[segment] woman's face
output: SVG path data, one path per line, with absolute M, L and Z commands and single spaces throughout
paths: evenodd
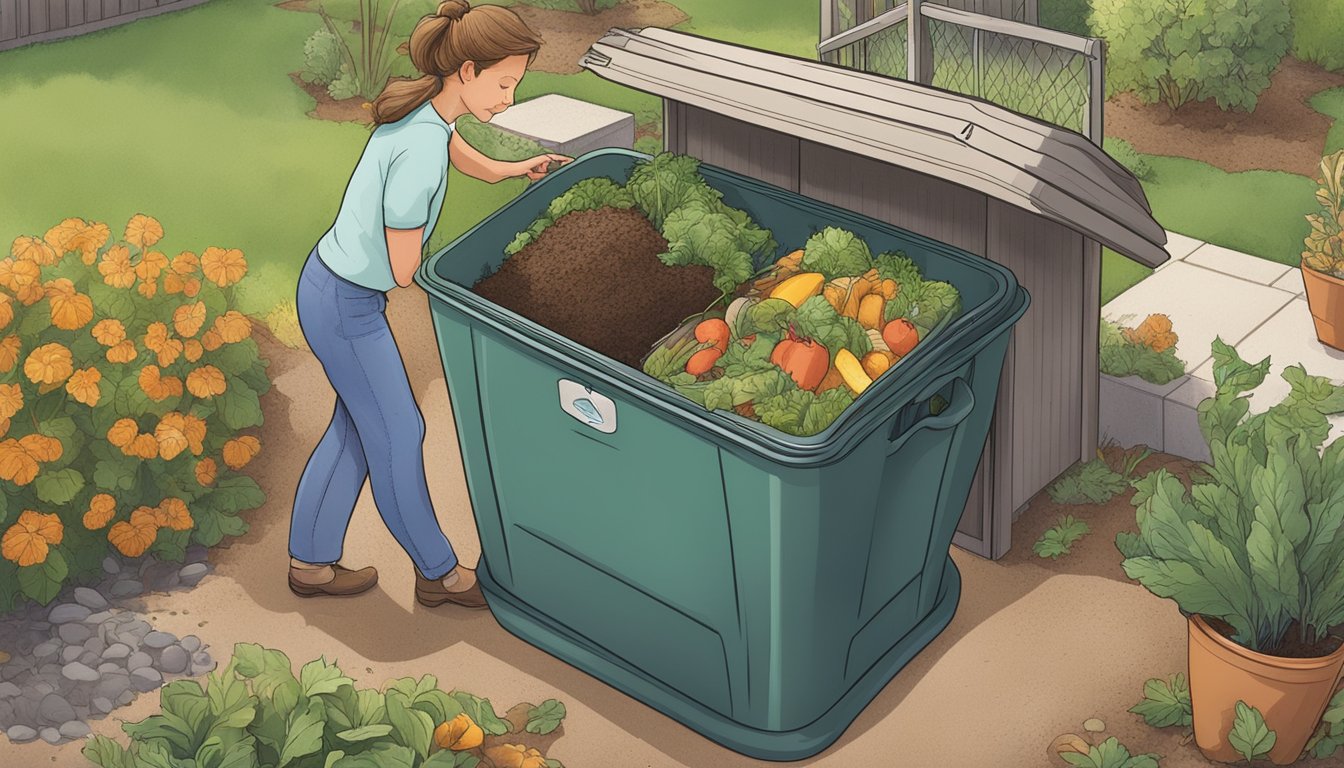
M 489 122 L 494 115 L 504 111 L 513 103 L 515 90 L 525 73 L 528 60 L 526 54 L 509 57 L 492 66 L 474 73 L 474 65 L 466 64 L 462 71 L 463 88 L 462 97 L 464 104 L 475 118 L 482 122 Z

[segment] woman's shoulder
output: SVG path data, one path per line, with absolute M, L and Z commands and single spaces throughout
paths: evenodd
M 446 157 L 448 144 L 451 137 L 451 129 L 444 125 L 426 121 L 412 121 L 404 119 L 402 121 L 381 125 L 376 128 L 371 139 L 387 145 L 395 152 L 412 151 L 418 154 L 426 153 L 435 155 L 442 154 Z

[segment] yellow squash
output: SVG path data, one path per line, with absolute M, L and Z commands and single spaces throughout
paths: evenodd
M 836 357 L 835 366 L 843 378 L 846 385 L 856 395 L 862 394 L 872 383 L 872 379 L 864 369 L 859 360 L 847 349 L 841 349 Z
M 795 307 L 799 307 L 808 299 L 821 293 L 826 278 L 820 273 L 803 273 L 794 276 L 777 285 L 771 292 L 770 297 L 787 301 Z
M 873 292 L 864 296 L 860 302 L 857 315 L 858 322 L 864 329 L 871 330 L 882 328 L 882 318 L 886 300 L 882 294 Z

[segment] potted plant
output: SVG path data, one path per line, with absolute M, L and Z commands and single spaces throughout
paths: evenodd
M 1344 350 L 1344 243 L 1341 239 L 1341 233 L 1344 228 L 1344 149 L 1322 159 L 1320 186 L 1316 194 L 1321 210 L 1306 217 L 1312 228 L 1305 240 L 1306 249 L 1303 254 L 1301 266 L 1305 290 L 1319 340 L 1332 348 Z
M 1344 438 L 1323 447 L 1330 430 L 1326 415 L 1344 412 L 1344 388 L 1293 365 L 1283 372 L 1291 393 L 1263 413 L 1250 415 L 1248 392 L 1265 381 L 1270 359 L 1251 366 L 1219 339 L 1213 345 L 1216 393 L 1199 405 L 1198 419 L 1212 457 L 1189 488 L 1164 469 L 1135 482 L 1138 534 L 1123 532 L 1116 537 L 1126 573 L 1158 596 L 1173 599 L 1188 618 L 1189 673 L 1196 743 L 1208 759 L 1226 761 L 1239 759 L 1228 738 L 1238 700 L 1258 709 L 1278 739 L 1268 757 L 1277 765 L 1296 762 L 1326 708 L 1344 669 L 1344 640 L 1330 634 L 1330 628 L 1344 623 Z

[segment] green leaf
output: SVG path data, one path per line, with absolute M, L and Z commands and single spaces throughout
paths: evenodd
M 210 502 L 223 512 L 235 513 L 260 508 L 265 502 L 265 496 L 256 481 L 245 475 L 232 475 L 218 480 L 213 490 L 209 495 Z
M 1081 504 L 1102 504 L 1107 502 L 1126 488 L 1128 484 L 1120 474 L 1115 472 L 1101 459 L 1094 459 L 1085 463 L 1075 466 L 1050 485 L 1047 490 L 1053 500 L 1058 504 L 1074 505 Z
M 376 746 L 369 751 L 353 755 L 346 755 L 332 765 L 331 768 L 414 768 L 418 759 L 416 751 L 397 744 L 383 743 Z
M 564 768 L 563 764 L 558 760 L 552 758 L 548 758 L 545 763 L 546 768 Z
M 280 751 L 280 758 L 277 768 L 284 768 L 296 759 L 318 752 L 322 747 L 325 722 L 321 705 L 315 706 L 296 707 L 289 717 L 287 723 L 287 731 L 283 745 Z
M 309 696 L 335 693 L 342 685 L 353 685 L 354 681 L 343 674 L 341 670 L 334 664 L 326 662 L 324 656 L 307 663 L 302 667 L 299 678 L 301 688 L 304 695 Z
M 872 258 L 867 244 L 853 232 L 836 227 L 827 227 L 812 235 L 806 242 L 801 265 L 802 271 L 822 273 L 828 281 L 840 277 L 855 277 L 863 274 L 872 268 Z
M 46 559 L 43 563 L 18 568 L 18 579 L 21 590 L 27 597 L 43 605 L 50 603 L 59 592 L 68 574 L 68 566 L 61 552 L 53 549 L 49 551 Z
M 352 743 L 381 738 L 392 733 L 393 726 L 386 724 L 374 724 L 341 731 L 336 734 L 339 738 Z
M 1151 556 L 1151 552 L 1138 534 L 1127 531 L 1117 532 L 1116 546 L 1124 558 Z
M 1042 558 L 1058 559 L 1061 555 L 1069 554 L 1073 545 L 1091 530 L 1085 522 L 1077 520 L 1071 515 L 1066 515 L 1060 519 L 1059 524 L 1045 531 L 1041 538 L 1033 546 L 1033 551 Z
M 442 750 L 432 755 L 422 764 L 421 768 L 476 768 L 482 764 L 479 758 L 470 751 L 455 752 L 447 750 Z
M 134 471 L 135 467 L 133 458 L 126 460 L 103 460 L 96 463 L 93 478 L 96 485 L 101 489 L 109 491 L 128 491 L 134 486 Z
M 34 482 L 37 497 L 48 504 L 59 505 L 64 505 L 73 499 L 83 489 L 85 482 L 83 476 L 74 469 L 67 468 L 60 470 L 40 473 Z
M 245 678 L 253 680 L 253 690 L 258 696 L 271 697 L 279 686 L 291 684 L 297 689 L 298 683 L 292 672 L 291 661 L 282 651 L 263 648 L 259 645 L 247 643 L 237 643 L 234 648 L 232 663 L 237 673 Z
M 566 715 L 566 709 L 563 703 L 553 699 L 549 699 L 528 711 L 528 720 L 525 726 L 526 732 L 544 735 L 553 732 L 562 722 Z
M 508 733 L 511 725 L 497 716 L 489 700 L 475 696 L 467 692 L 454 690 L 450 695 L 461 704 L 465 713 L 489 735 L 499 736 Z
M 399 744 L 414 750 L 422 757 L 428 756 L 435 724 L 427 713 L 412 707 L 410 699 L 402 691 L 390 690 L 386 694 L 387 717 L 393 729 L 392 735 Z
M 153 404 L 138 383 L 138 377 L 134 375 L 128 375 L 117 385 L 112 397 L 113 412 L 119 417 L 132 418 L 137 418 L 149 412 Z M 174 402 L 180 399 L 171 397 L 163 402 Z
M 1149 726 L 1160 728 L 1176 726 L 1187 727 L 1192 724 L 1192 708 L 1189 686 L 1184 674 L 1178 673 L 1166 680 L 1159 678 L 1149 679 L 1144 686 L 1144 699 L 1128 711 L 1141 716 Z
M 1276 733 L 1268 728 L 1261 713 L 1256 709 L 1239 700 L 1236 705 L 1236 712 L 1234 724 L 1228 736 L 1229 742 L 1246 760 L 1256 760 L 1268 754 L 1277 741 Z
M 788 330 L 793 317 L 797 310 L 791 303 L 783 299 L 776 299 L 772 298 L 763 300 L 751 306 L 744 312 L 746 320 L 742 329 L 743 335 L 748 335 L 764 333 L 778 336 Z
M 35 339 L 51 326 L 50 312 L 39 310 L 22 313 L 23 317 L 16 327 L 17 335 L 22 339 Z
M 729 409 L 742 404 L 775 396 L 796 387 L 792 379 L 775 366 L 767 369 L 737 377 L 725 376 L 709 383 L 705 393 L 705 406 L 710 409 Z
M 827 348 L 832 364 L 841 348 L 847 348 L 859 359 L 872 350 L 872 343 L 865 330 L 854 319 L 840 315 L 824 296 L 813 296 L 802 304 L 794 317 L 794 324 L 800 336 L 813 339 Z
M 1226 344 L 1218 337 L 1212 344 L 1214 364 L 1213 370 L 1215 383 L 1218 392 L 1237 395 L 1259 387 L 1267 376 L 1271 360 L 1267 356 L 1258 363 L 1251 365 L 1242 360 L 1234 348 Z
M 913 287 L 922 282 L 922 276 L 916 264 L 902 252 L 886 252 L 874 258 L 874 267 L 878 270 L 879 278 L 885 280 L 890 279 L 896 281 L 903 292 L 908 286 Z
M 259 768 L 255 737 L 241 730 L 227 730 L 222 732 L 213 732 L 202 744 L 195 756 L 197 768 Z
M 346 754 L 340 750 L 334 750 L 327 754 L 324 761 L 324 768 L 333 768 Z
M 231 430 L 236 431 L 262 425 L 263 417 L 258 394 L 239 377 L 228 377 L 226 391 L 215 399 L 219 415 L 223 423 Z
M 81 751 L 82 755 L 91 762 L 103 768 L 135 768 L 135 760 L 129 752 L 117 742 L 105 736 L 95 734 Z
M 210 713 L 214 720 L 214 727 L 243 729 L 252 722 L 256 714 L 258 699 L 250 693 L 245 683 L 239 679 L 232 669 L 227 668 L 222 672 L 211 672 L 207 677 L 208 686 L 205 691 Z

